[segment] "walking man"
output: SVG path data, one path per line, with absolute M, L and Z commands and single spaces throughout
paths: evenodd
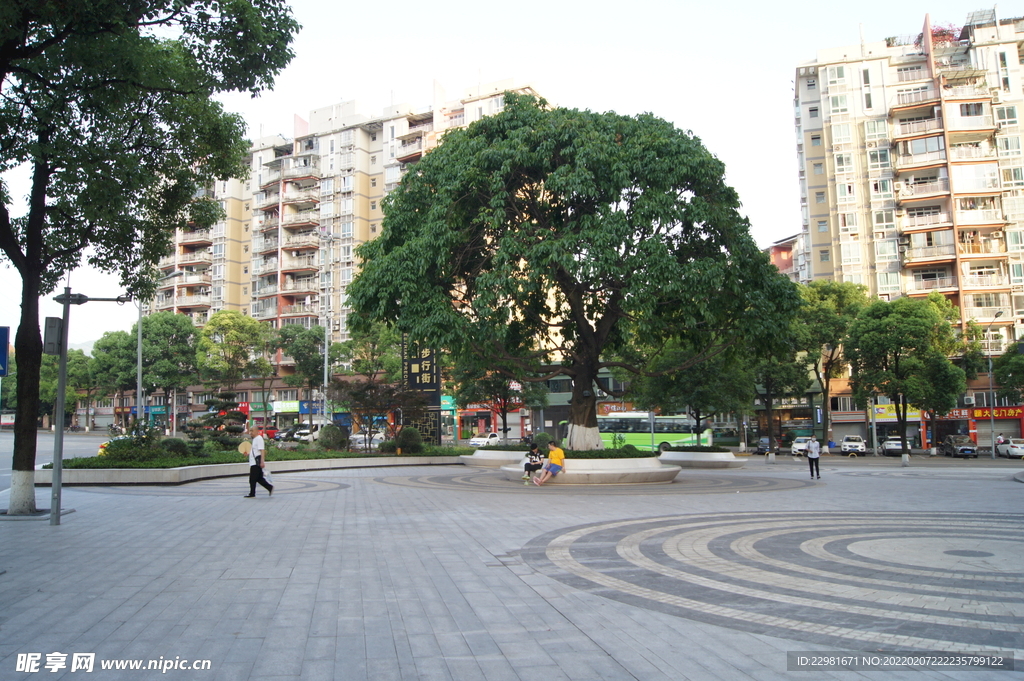
M 267 489 L 269 495 L 272 495 L 273 490 L 273 486 L 266 481 L 263 474 L 263 469 L 265 466 L 265 443 L 258 426 L 252 426 L 249 431 L 252 438 L 251 447 L 249 453 L 249 460 L 250 470 L 249 479 L 250 491 L 246 498 L 254 498 L 257 483 Z
M 811 479 L 820 478 L 819 460 L 820 456 L 820 445 L 814 436 L 812 435 L 807 448 L 807 456 L 810 469 L 810 475 Z

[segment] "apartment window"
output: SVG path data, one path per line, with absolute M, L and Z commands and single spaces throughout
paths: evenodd
M 845 84 L 845 66 L 834 66 L 827 69 L 828 85 L 832 86 Z
M 870 86 L 870 73 L 869 69 L 862 69 L 862 81 L 864 86 Z
M 898 272 L 881 272 L 876 274 L 877 287 L 879 293 L 895 293 L 900 291 L 900 276 Z
M 377 202 L 375 201 L 371 201 L 370 204 L 370 209 L 372 210 L 376 210 L 377 208 Z
M 884 120 L 870 120 L 865 122 L 865 136 L 867 140 L 884 139 L 888 137 L 888 123 Z
M 378 227 L 376 223 L 372 223 L 374 224 L 371 224 L 371 233 L 377 233 Z
M 854 183 L 837 183 L 837 198 L 840 203 L 850 203 L 856 201 L 856 188 Z
M 1007 247 L 1010 252 L 1020 252 L 1024 251 L 1024 232 L 1020 231 L 1006 231 Z
M 298 390 L 293 390 L 281 389 L 277 391 L 278 393 L 278 399 L 281 401 L 294 401 L 298 400 Z
M 860 264 L 861 260 L 861 246 L 859 242 L 841 244 L 841 255 L 843 264 Z
M 942 137 L 928 137 L 900 143 L 904 154 L 914 155 L 925 154 L 944 150 L 944 141 Z
M 882 210 L 880 211 L 875 211 L 873 216 L 874 226 L 875 230 L 891 229 L 895 229 L 894 210 Z
M 342 222 L 340 225 L 340 229 L 339 234 L 340 238 L 351 238 L 353 235 L 353 222 Z
M 871 187 L 871 196 L 872 200 L 891 199 L 893 196 L 893 184 L 891 179 L 879 179 L 872 181 Z
M 820 233 L 824 233 L 829 231 L 828 224 L 828 220 L 817 220 L 817 231 Z
M 821 136 L 819 135 L 812 135 L 811 138 L 811 146 L 821 146 Z
M 806 86 L 807 90 L 816 90 L 816 79 L 812 79 L 808 78 L 806 82 Z
M 1010 85 L 1008 65 L 1006 52 L 1001 52 L 999 55 L 999 70 L 1002 89 L 1006 91 L 1010 91 Z
M 996 139 L 998 151 L 1000 157 L 1008 157 L 1021 156 L 1020 138 L 1016 137 L 1001 137 Z
M 876 262 L 881 262 L 894 261 L 898 259 L 897 240 L 881 240 L 874 242 L 875 250 L 875 258 Z
M 1016 286 L 1024 284 L 1024 263 L 1010 263 L 1010 284 Z
M 963 103 L 959 105 L 961 117 L 969 117 L 982 116 L 984 113 L 983 104 L 979 102 L 973 103 Z
M 822 163 L 814 163 L 812 167 L 814 175 L 824 175 L 824 168 Z
M 833 143 L 839 144 L 840 143 L 848 143 L 852 141 L 851 129 L 851 125 L 847 124 L 841 124 L 832 126 Z
M 340 215 L 349 215 L 353 213 L 354 205 L 354 200 L 351 198 L 346 198 L 339 201 Z
M 1001 168 L 1002 182 L 1004 188 L 1015 187 L 1024 187 L 1024 168 L 1017 167 L 1015 168 Z
M 396 126 L 392 125 L 388 127 L 390 128 L 389 132 L 389 139 L 394 141 L 395 137 L 395 127 Z
M 874 170 L 886 169 L 891 167 L 890 157 L 888 148 L 868 151 L 868 163 L 869 169 Z
M 808 111 L 809 115 L 809 118 L 818 118 L 819 116 L 819 108 L 817 107 L 810 107 Z
M 835 154 L 835 164 L 837 173 L 845 173 L 854 171 L 853 159 L 852 154 L 848 153 Z
M 825 195 L 825 191 L 819 191 L 815 193 L 815 203 L 819 204 L 823 204 L 826 202 Z
M 215 258 L 223 258 L 225 253 L 225 244 L 221 243 L 217 244 L 213 244 L 212 249 L 212 256 Z
M 224 264 L 214 264 L 211 269 L 212 279 L 224 279 Z
M 377 159 L 376 155 L 371 155 L 370 160 L 371 165 L 376 165 Z
M 863 274 L 843 274 L 843 280 L 844 282 L 856 284 L 861 285 L 863 284 Z
M 334 215 L 334 211 L 335 205 L 332 201 L 327 201 L 329 202 L 324 202 L 319 205 L 319 213 L 321 219 L 326 219 Z
M 838 216 L 839 225 L 841 233 L 856 233 L 858 230 L 858 218 L 857 213 L 840 213 Z
M 331 139 L 329 143 L 329 153 L 334 153 L 335 151 L 335 140 Z
M 1016 106 L 995 107 L 996 119 L 1001 126 L 1014 126 L 1018 125 Z
M 376 187 L 377 185 L 377 177 L 376 179 L 375 177 L 370 180 L 371 187 Z
M 864 109 L 872 109 L 873 105 L 872 94 L 868 92 L 864 94 Z
M 848 104 L 848 99 L 846 95 L 834 95 L 829 98 L 830 106 L 830 112 L 833 114 L 847 113 L 849 109 Z
M 820 250 L 819 253 L 819 262 L 830 262 L 830 250 Z
M 326 178 L 322 180 L 320 185 L 321 195 L 328 195 L 333 193 L 333 178 Z

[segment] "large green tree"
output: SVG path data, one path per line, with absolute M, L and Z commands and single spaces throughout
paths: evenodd
M 320 326 L 305 327 L 290 323 L 279 330 L 277 343 L 279 347 L 294 360 L 294 374 L 283 376 L 285 384 L 296 386 L 305 386 L 308 391 L 308 399 L 313 400 L 313 389 L 324 386 L 324 353 L 325 337 L 324 328 Z M 328 365 L 329 371 L 343 354 L 340 344 L 334 342 L 328 350 Z
M 125 391 L 136 389 L 137 342 L 134 336 L 125 331 L 106 332 L 93 346 L 91 362 L 91 371 L 101 389 L 115 394 L 115 404 L 119 406 Z M 120 426 L 127 426 L 128 415 L 122 413 Z
M 799 288 L 804 302 L 799 314 L 800 323 L 794 327 L 800 336 L 799 343 L 806 351 L 806 357 L 822 390 L 822 421 L 821 442 L 828 442 L 831 428 L 830 401 L 832 380 L 843 375 L 847 367 L 846 359 L 842 352 L 842 343 L 850 327 L 860 310 L 868 304 L 867 288 L 859 284 L 820 279 Z
M 811 371 L 805 348 L 801 346 L 798 340 L 800 333 L 795 327 L 798 323 L 784 327 L 780 337 L 786 341 L 758 357 L 753 367 L 755 394 L 765 408 L 765 412 L 770 451 L 776 451 L 778 442 L 782 435 L 781 424 L 776 438 L 774 411 L 776 402 L 781 398 L 789 396 L 803 396 L 811 384 Z
M 652 375 L 648 359 L 669 340 L 680 338 L 696 350 L 683 365 L 661 370 L 668 373 L 740 347 L 773 343 L 780 319 L 789 317 L 799 302 L 794 286 L 775 269 L 752 241 L 735 192 L 724 183 L 724 166 L 695 137 L 652 115 L 628 116 L 548 107 L 543 101 L 507 93 L 503 112 L 446 135 L 442 144 L 414 167 L 386 200 L 383 235 L 359 248 L 365 267 L 348 290 L 353 307 L 375 319 L 394 323 L 414 340 L 461 355 L 472 355 L 493 371 L 539 381 L 562 375 L 573 380 L 568 447 L 589 450 L 602 446 L 596 418 L 597 377 L 600 370 L 614 365 L 636 375 Z
M 273 346 L 274 329 L 266 323 L 232 310 L 222 310 L 212 315 L 199 334 L 195 355 L 201 378 L 205 382 L 218 385 L 229 392 L 244 379 L 266 375 L 269 361 L 263 353 Z
M 0 249 L 22 278 L 21 316 L 15 342 L 20 362 L 10 513 L 23 514 L 34 512 L 35 416 L 42 348 L 38 319 L 38 298 L 52 291 L 61 278 L 80 263 L 89 246 L 88 262 L 99 269 L 120 273 L 123 284 L 136 293 L 144 293 L 147 267 L 165 253 L 173 228 L 190 219 L 201 225 L 211 224 L 220 211 L 214 202 L 194 200 L 198 190 L 220 177 L 243 175 L 246 146 L 242 118 L 225 112 L 214 95 L 235 90 L 255 93 L 268 86 L 291 59 L 290 41 L 298 28 L 283 0 L 119 0 L 7 0 L 0 7 L 0 173 L 23 166 L 31 176 L 26 214 L 17 216 L 6 184 L 0 184 Z
M 844 353 L 851 366 L 854 392 L 863 402 L 869 394 L 879 393 L 886 396 L 894 404 L 903 453 L 909 452 L 906 436 L 907 414 L 909 407 L 916 404 L 937 404 L 934 381 L 941 376 L 943 389 L 954 391 L 953 398 L 959 395 L 965 384 L 963 370 L 952 365 L 945 351 L 955 344 L 955 330 L 938 305 L 927 299 L 900 298 L 894 301 L 875 301 L 862 310 L 850 328 L 844 347 Z M 960 380 L 949 380 L 959 372 Z

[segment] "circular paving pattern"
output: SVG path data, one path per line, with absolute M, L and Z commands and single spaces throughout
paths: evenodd
M 757 477 L 745 475 L 726 476 L 720 475 L 687 475 L 684 471 L 672 483 L 650 484 L 631 484 L 555 485 L 539 488 L 534 485 L 525 485 L 519 480 L 507 480 L 501 472 L 483 469 L 474 469 L 464 473 L 372 478 L 377 483 L 407 487 L 495 493 L 566 495 L 638 495 L 746 493 L 789 490 L 820 485 L 820 481 Z
M 173 486 L 83 486 L 65 487 L 64 490 L 111 494 L 158 496 L 242 496 L 248 492 L 248 477 L 243 477 L 199 481 Z M 350 488 L 347 484 L 287 477 L 275 474 L 274 495 L 330 491 Z M 257 496 L 264 496 L 267 492 L 261 487 L 257 486 Z
M 1012 651 L 1019 660 L 1024 654 L 1024 515 L 995 514 L 792 512 L 688 515 L 598 523 L 555 531 L 536 538 L 523 549 L 522 558 L 539 572 L 580 589 L 637 606 L 726 627 L 851 650 Z

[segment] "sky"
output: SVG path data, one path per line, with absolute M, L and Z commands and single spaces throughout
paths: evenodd
M 924 5 L 876 0 L 847 3 L 741 0 L 726 3 L 637 0 L 630 2 L 540 0 L 500 3 L 460 0 L 432 3 L 393 0 L 385 4 L 293 0 L 291 6 L 303 29 L 294 43 L 295 58 L 277 79 L 276 88 L 255 99 L 243 94 L 222 97 L 227 109 L 244 114 L 251 136 L 293 133 L 293 115 L 306 118 L 310 109 L 354 99 L 365 113 L 376 114 L 391 104 L 429 105 L 436 80 L 453 100 L 472 85 L 511 78 L 518 84 L 529 84 L 554 105 L 631 115 L 650 112 L 697 136 L 726 166 L 726 179 L 738 192 L 755 241 L 763 247 L 800 231 L 799 193 L 793 110 L 793 82 L 796 65 L 814 59 L 818 50 L 881 40 L 891 35 L 917 36 L 929 11 L 933 24 L 962 24 L 969 12 L 993 7 L 939 0 Z M 68 340 L 73 344 L 97 339 L 107 330 L 130 329 L 138 314 L 132 304 L 93 303 L 72 309 Z M 81 268 L 71 275 L 72 290 L 93 297 L 115 297 L 122 292 L 115 277 Z M 0 265 L 0 288 L 9 294 L 0 300 L 0 325 L 17 326 L 20 284 L 15 272 Z M 41 317 L 62 314 L 51 293 L 41 305 Z M 14 196 L 25 183 L 10 178 Z

